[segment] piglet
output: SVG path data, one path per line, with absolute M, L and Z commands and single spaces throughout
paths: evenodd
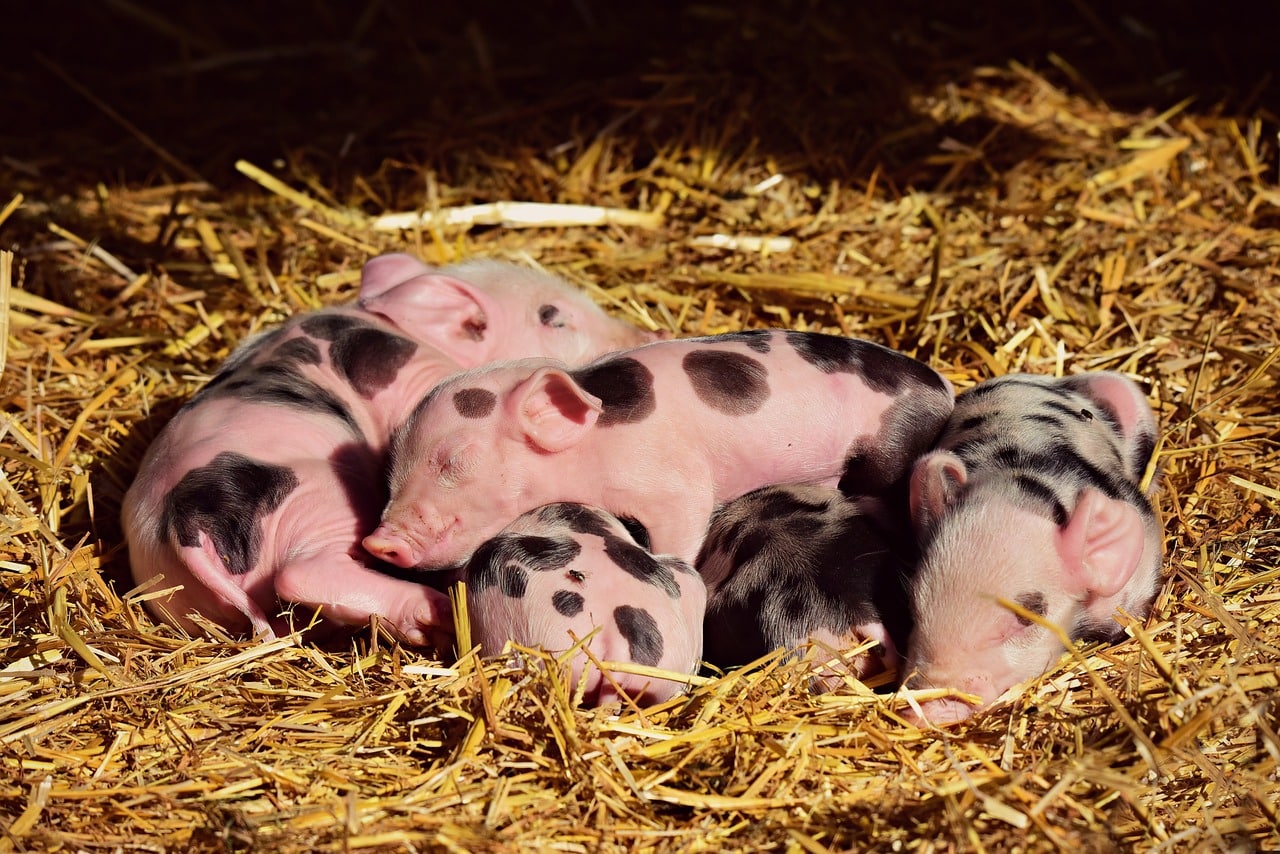
M 487 653 L 499 653 L 507 641 L 555 652 L 563 651 L 599 629 L 586 646 L 598 661 L 633 662 L 679 673 L 692 673 L 697 669 L 702 645 L 701 625 L 707 594 L 701 577 L 684 560 L 650 553 L 621 521 L 604 510 L 560 502 L 524 514 L 475 551 L 462 572 L 468 588 L 467 604 L 473 639 Z M 583 681 L 584 703 L 599 706 L 620 699 L 619 689 L 638 703 L 660 703 L 683 691 L 684 683 L 612 670 L 606 677 L 579 651 L 572 660 L 572 684 Z
M 884 669 L 897 668 L 909 626 L 904 584 L 913 563 L 913 545 L 879 498 L 850 497 L 829 486 L 793 484 L 758 489 L 716 509 L 696 565 L 703 576 L 721 579 L 709 596 L 704 623 L 704 660 L 723 669 L 744 665 L 778 648 L 794 650 L 810 643 L 822 662 L 869 639 L 879 642 L 879 651 L 864 652 L 845 664 L 819 668 L 812 687 L 820 690 L 838 687 L 844 673 L 860 678 Z
M 516 516 L 549 502 L 574 502 L 600 507 L 620 517 L 636 519 L 650 534 L 655 551 L 694 561 L 715 506 L 763 485 L 792 482 L 824 483 L 862 492 L 884 490 L 906 475 L 914 459 L 930 447 L 953 405 L 952 389 L 946 380 L 921 362 L 867 341 L 797 331 L 755 330 L 710 337 L 659 342 L 573 370 L 546 360 L 528 360 L 467 373 L 440 385 L 417 408 L 393 441 L 390 478 L 391 498 L 377 530 L 363 541 L 370 552 L 400 567 L 432 567 L 459 561 Z
M 495 359 L 537 354 L 580 361 L 654 337 L 608 316 L 583 295 L 553 277 L 497 262 L 481 261 L 435 270 L 408 256 L 395 254 L 372 259 L 363 269 L 359 303 L 302 314 L 240 346 L 208 384 L 166 426 L 152 443 L 122 505 L 134 581 L 140 585 L 163 576 L 158 588 L 180 585 L 182 589 L 147 603 L 156 615 L 191 632 L 198 627 L 187 615 L 197 612 L 228 631 L 272 635 L 289 624 L 273 617 L 281 600 L 320 608 L 324 616 L 339 623 L 360 624 L 376 613 L 406 642 L 423 643 L 433 631 L 451 626 L 448 598 L 425 585 L 391 578 L 360 546 L 385 501 L 386 452 L 392 430 L 445 375 Z
M 908 688 L 951 688 L 976 696 L 984 707 L 1015 684 L 1043 673 L 1058 659 L 1064 648 L 1057 634 L 997 601 L 1003 598 L 1064 631 L 1072 639 L 1117 639 L 1123 630 L 1113 617 L 1119 609 L 1140 618 L 1147 614 L 1160 582 L 1162 558 L 1161 525 L 1141 484 L 1154 448 L 1157 423 L 1139 386 L 1118 373 L 1095 372 L 1059 379 L 1017 374 L 986 381 L 961 394 L 936 450 L 916 463 L 910 483 L 911 510 L 923 555 L 909 590 L 913 623 L 905 667 Z M 969 717 L 975 707 L 959 699 L 943 699 L 922 704 L 924 718 L 935 724 Z

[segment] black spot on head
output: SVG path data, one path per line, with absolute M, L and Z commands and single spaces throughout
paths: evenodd
M 1069 520 L 1068 513 L 1055 491 L 1047 484 L 1030 474 L 1019 472 L 1013 478 L 1014 484 L 1023 492 L 1048 505 L 1052 519 L 1058 527 L 1064 527 Z
M 987 421 L 989 416 L 984 414 L 967 417 L 962 420 L 958 426 L 959 430 L 972 430 L 983 426 Z
M 628 643 L 630 657 L 633 662 L 651 666 L 655 666 L 660 662 L 664 648 L 663 639 L 655 620 L 647 610 L 625 605 L 614 609 L 614 620 L 619 632 Z
M 207 534 L 216 552 L 232 575 L 244 575 L 257 563 L 263 535 L 261 519 L 275 510 L 299 482 L 295 473 L 286 467 L 262 463 L 235 452 L 221 452 L 206 465 L 188 471 L 165 499 L 161 527 L 183 547 L 199 547 L 201 532 Z
M 542 506 L 535 512 L 539 522 L 549 525 L 563 524 L 576 533 L 590 534 L 602 537 L 610 533 L 611 528 L 601 511 L 583 504 L 568 502 L 559 502 Z
M 481 419 L 486 417 L 494 410 L 497 400 L 496 394 L 491 390 L 475 387 L 468 387 L 456 391 L 453 396 L 453 402 L 458 413 L 465 418 L 472 419 Z
M 563 568 L 579 555 L 582 546 L 568 538 L 558 538 L 529 535 L 499 534 L 482 544 L 473 554 L 464 568 L 464 579 L 473 592 L 479 593 L 497 584 L 505 595 L 520 599 L 525 595 L 527 584 L 527 571 L 549 571 Z
M 743 343 L 752 351 L 763 354 L 768 354 L 771 349 L 771 338 L 772 334 L 769 330 L 758 329 L 754 330 L 745 330 L 713 336 L 707 340 L 717 342 L 736 342 Z
M 558 590 L 552 595 L 552 603 L 555 610 L 564 617 L 570 618 L 575 617 L 582 612 L 585 602 L 584 597 L 580 594 L 572 591 Z
M 648 552 L 632 543 L 610 534 L 604 537 L 605 553 L 614 563 L 630 575 L 643 582 L 651 584 L 663 590 L 673 599 L 679 597 L 680 589 L 669 567 L 663 565 Z
M 757 412 L 769 397 L 768 370 L 762 362 L 744 354 L 729 351 L 708 349 L 691 351 L 684 357 L 682 364 L 699 399 L 709 407 L 725 414 L 739 416 Z
M 1131 463 L 1133 477 L 1137 480 L 1141 479 L 1155 450 L 1155 438 L 1148 433 L 1143 432 L 1134 439 L 1134 457 Z
M 1014 598 L 1015 603 L 1036 616 L 1043 617 L 1047 614 L 1047 601 L 1043 593 L 1037 592 L 1021 594 Z M 1031 625 L 1032 621 L 1018 613 L 1017 618 L 1020 625 L 1026 626 Z
M 539 321 L 542 325 L 557 328 L 563 328 L 565 324 L 564 320 L 559 320 L 560 310 L 558 307 L 552 304 L 544 304 L 538 308 L 538 315 Z
M 648 417 L 656 409 L 656 398 L 653 387 L 653 374 L 647 367 L 632 357 L 614 357 L 572 372 L 573 377 L 583 389 L 601 400 L 603 410 L 596 423 L 603 427 L 618 424 L 639 422 Z
M 342 332 L 331 345 L 329 353 L 335 369 L 345 377 L 363 398 L 371 398 L 394 381 L 399 371 L 417 350 L 418 345 L 410 339 L 370 326 L 362 326 Z

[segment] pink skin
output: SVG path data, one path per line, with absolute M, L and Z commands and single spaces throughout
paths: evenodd
M 943 724 L 964 720 L 1014 686 L 1043 674 L 1065 651 L 1059 636 L 1036 622 L 1021 619 L 997 600 L 1015 601 L 1030 592 L 1043 596 L 1043 620 L 1070 633 L 1076 625 L 1115 626 L 1112 616 L 1119 609 L 1139 617 L 1147 613 L 1161 565 L 1161 536 L 1154 516 L 1144 516 L 1132 505 L 1085 487 L 1061 528 L 998 479 L 967 471 L 964 462 L 944 449 L 920 459 L 911 480 L 912 513 L 918 524 L 927 519 L 933 531 L 914 582 L 911 605 L 916 623 L 908 644 L 908 688 L 950 688 L 980 698 L 976 706 L 955 697 L 922 703 L 923 717 L 907 713 L 915 721 Z M 1101 373 L 1090 386 L 1094 398 L 1106 402 L 1129 439 L 1141 434 L 1154 435 L 1155 424 L 1149 407 L 1132 382 Z M 966 485 L 970 492 L 963 502 L 957 498 Z
M 452 626 L 448 598 L 427 586 L 387 577 L 358 543 L 375 524 L 383 493 L 382 474 L 392 428 L 404 420 L 420 398 L 447 375 L 489 361 L 534 353 L 581 360 L 656 337 L 607 316 L 573 289 L 542 274 L 492 262 L 477 262 L 437 271 L 406 255 L 393 254 L 372 259 L 363 270 L 359 305 L 305 314 L 286 323 L 282 336 L 255 350 L 251 344 L 234 354 L 228 365 L 271 362 L 282 344 L 303 336 L 301 321 L 321 315 L 354 317 L 416 341 L 419 346 L 391 383 L 366 398 L 357 393 L 325 356 L 319 365 L 299 364 L 296 370 L 344 402 L 360 433 L 359 438 L 332 416 L 216 394 L 181 411 L 154 441 L 123 504 L 123 524 L 129 544 L 134 582 L 157 591 L 180 584 L 180 590 L 147 604 L 157 616 L 192 633 L 200 629 L 187 615 L 197 613 L 230 632 L 272 636 L 289 628 L 288 621 L 275 616 L 281 601 L 296 603 L 340 624 L 364 624 L 375 613 L 404 641 L 421 645 Z M 206 533 L 195 546 L 184 546 L 161 531 L 166 498 L 189 471 L 207 465 L 221 452 L 240 453 L 258 462 L 287 467 L 297 476 L 297 485 L 262 522 L 258 561 L 242 575 L 231 574 Z M 547 304 L 556 305 L 558 325 L 541 324 L 539 314 Z M 343 460 L 341 478 L 330 461 Z
M 636 518 L 649 530 L 654 550 L 693 562 L 714 506 L 762 485 L 792 482 L 837 483 L 851 448 L 860 442 L 928 444 L 951 409 L 950 387 L 938 376 L 936 388 L 913 387 L 909 394 L 924 395 L 935 416 L 932 426 L 916 421 L 890 436 L 882 435 L 882 419 L 896 399 L 871 389 L 862 377 L 849 373 L 822 373 L 803 359 L 779 332 L 774 331 L 767 356 L 738 341 L 690 339 L 661 342 L 627 353 L 652 373 L 656 407 L 643 421 L 598 426 L 603 406 L 560 367 L 543 360 L 528 360 L 469 373 L 444 383 L 410 423 L 392 456 L 391 498 L 378 529 L 363 542 L 370 553 L 401 567 L 441 566 L 460 561 L 519 514 L 550 502 L 565 501 L 600 507 L 618 516 Z M 750 357 L 767 365 L 770 394 L 750 414 L 728 415 L 700 401 L 681 363 L 688 354 L 712 349 Z M 497 405 L 487 418 L 466 418 L 457 410 L 454 395 L 464 389 L 493 393 Z M 885 350 L 877 359 L 906 359 Z
M 594 534 L 574 532 L 565 524 L 545 524 L 532 513 L 523 515 L 505 529 L 502 534 L 525 534 L 576 541 L 583 549 L 573 561 L 553 571 L 530 571 L 524 597 L 512 598 L 495 585 L 468 595 L 468 607 L 473 641 L 487 654 L 499 654 L 507 641 L 559 654 L 596 631 L 587 647 L 598 662 L 632 662 L 632 646 L 621 633 L 613 615 L 621 604 L 642 610 L 654 618 L 662 642 L 662 656 L 650 665 L 678 673 L 696 673 L 702 649 L 702 622 L 707 592 L 701 578 L 685 563 L 672 572 L 681 593 L 673 599 L 666 590 L 626 572 L 605 552 L 604 539 Z M 614 671 L 606 679 L 580 650 L 571 661 L 571 690 L 583 689 L 585 705 L 598 706 L 623 699 L 618 689 L 639 704 L 661 703 L 685 691 L 685 683 Z M 586 600 L 581 612 L 572 617 L 559 614 L 553 604 L 553 594 L 567 591 L 581 595 Z M 636 542 L 618 520 L 605 514 L 611 534 L 634 546 Z

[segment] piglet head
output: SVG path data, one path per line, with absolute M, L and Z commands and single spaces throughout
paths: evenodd
M 641 345 L 660 337 L 609 315 L 578 290 L 553 276 L 510 264 L 480 260 L 436 270 L 404 254 L 388 254 L 372 259 L 363 267 L 360 306 L 392 322 L 410 336 L 435 345 L 466 368 L 492 361 L 540 355 L 578 365 L 605 353 Z
M 1065 519 L 1057 519 L 998 481 L 969 484 L 965 463 L 951 453 L 940 451 L 923 457 L 912 473 L 911 498 L 913 518 L 923 545 L 923 556 L 910 590 L 914 621 L 905 668 L 908 688 L 949 688 L 978 697 L 978 705 L 952 698 L 923 704 L 924 717 L 934 724 L 960 720 L 997 699 L 1006 689 L 1046 671 L 1064 651 L 1060 634 L 1047 626 L 1055 626 L 1071 638 L 1118 631 L 1111 617 L 1120 596 L 1150 552 L 1147 520 L 1131 505 L 1090 488 L 1083 490 Z M 1023 613 L 1007 606 L 1005 602 L 1017 604 Z
M 363 541 L 372 555 L 400 567 L 438 567 L 458 563 L 517 515 L 561 497 L 553 466 L 555 456 L 573 447 L 589 433 L 601 410 L 600 400 L 582 390 L 567 372 L 546 360 L 526 360 L 460 374 L 432 390 L 393 437 L 389 479 L 390 499 L 378 528 Z

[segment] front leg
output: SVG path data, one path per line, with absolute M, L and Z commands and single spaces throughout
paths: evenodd
M 364 626 L 374 614 L 385 622 L 396 637 L 407 645 L 424 646 L 447 641 L 453 634 L 452 607 L 448 596 L 424 584 L 395 578 L 372 569 L 347 555 L 317 555 L 308 558 L 296 560 L 281 568 L 276 577 L 275 590 L 281 600 L 319 609 L 323 617 L 345 625 Z

